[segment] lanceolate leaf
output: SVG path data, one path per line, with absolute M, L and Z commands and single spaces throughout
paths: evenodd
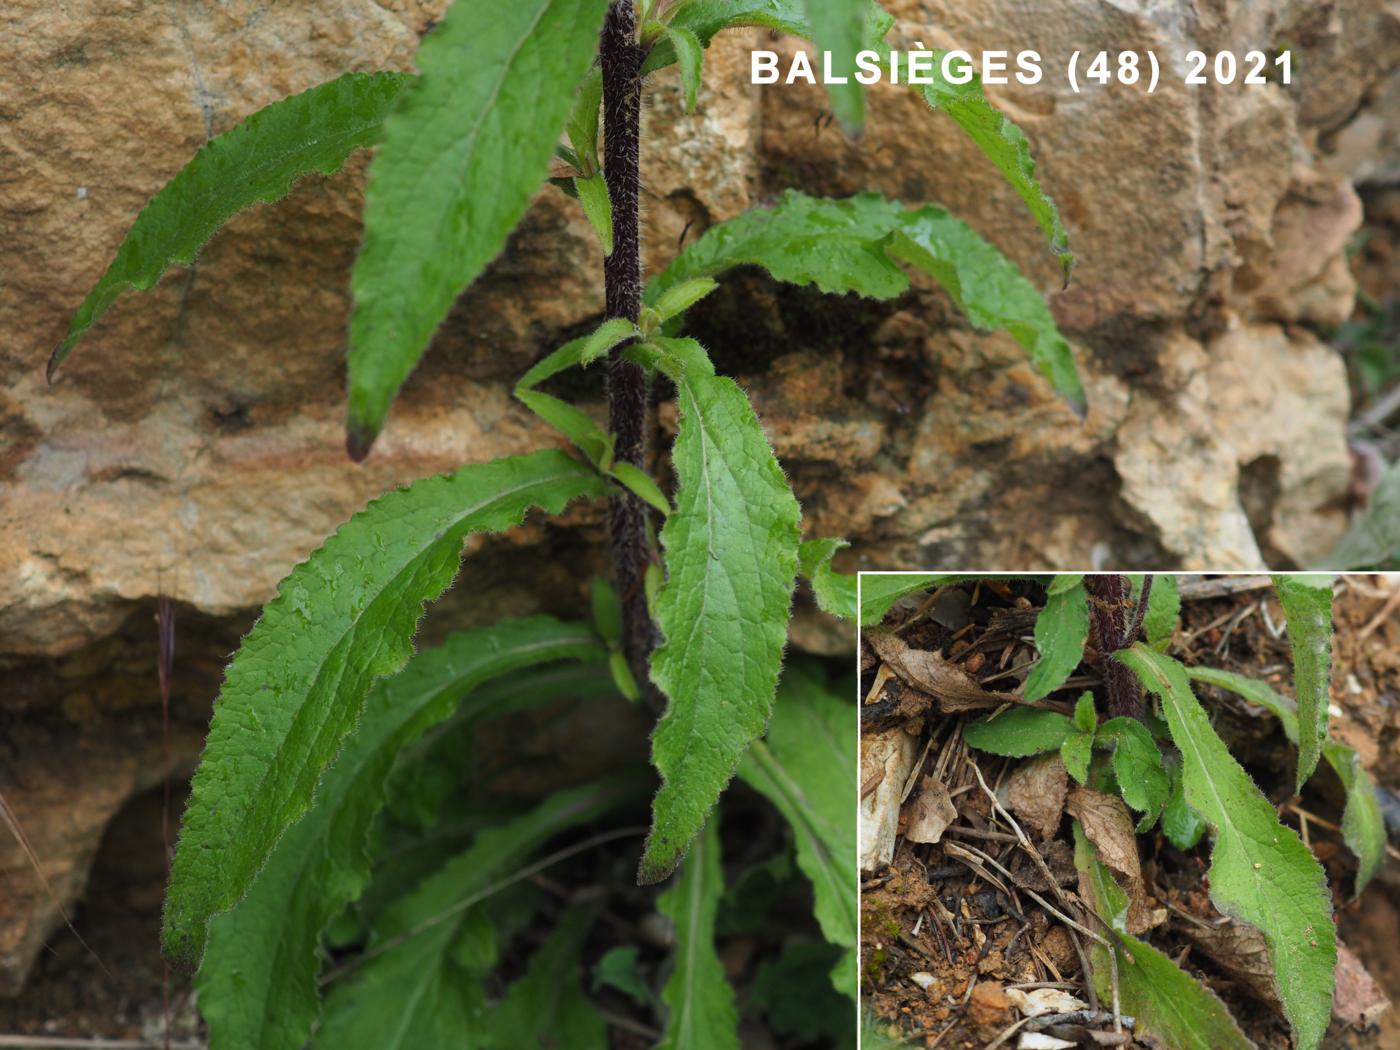
M 993 163 L 1023 200 L 1048 240 L 1051 250 L 1059 257 L 1066 283 L 1073 266 L 1073 255 L 1069 252 L 1068 238 L 1057 207 L 1036 179 L 1036 165 L 1024 133 L 985 98 L 980 77 L 974 74 L 968 83 L 960 85 L 950 83 L 941 76 L 943 54 L 939 53 L 934 61 L 933 84 L 918 88 L 926 102 L 933 108 L 947 113 Z
M 724 889 L 717 816 L 712 816 L 704 832 L 696 839 L 676 881 L 658 900 L 658 910 L 672 919 L 675 925 L 674 967 L 661 996 L 669 1010 L 665 1031 L 657 1050 L 738 1050 L 737 1019 L 733 992 L 714 947 L 715 918 Z
M 676 385 L 680 419 L 671 459 L 677 476 L 676 506 L 660 534 L 667 577 L 656 599 L 656 619 L 666 641 L 652 654 L 651 678 L 670 700 L 653 736 L 652 759 L 664 782 L 653 803 L 653 825 L 638 874 L 643 883 L 659 882 L 675 868 L 736 769 L 743 752 L 766 728 L 779 675 L 796 572 L 801 512 L 746 395 L 731 379 L 716 376 L 700 345 L 690 340 L 658 340 Z
M 908 595 L 958 581 L 1001 578 L 976 574 L 887 573 L 865 573 L 860 575 L 860 627 L 878 626 L 895 603 Z
M 1060 333 L 1043 297 L 1012 262 L 965 223 L 936 206 L 928 206 L 906 216 L 891 245 L 891 252 L 937 279 L 978 329 L 1007 331 L 1026 351 L 1035 365 L 1081 419 L 1088 407 L 1070 346 Z
M 739 265 L 761 265 L 778 280 L 798 284 L 813 284 L 826 293 L 854 293 L 884 300 L 901 294 L 908 286 L 907 276 L 885 251 L 885 240 L 904 215 L 903 205 L 868 192 L 842 200 L 817 199 L 790 189 L 775 207 L 751 210 L 713 226 L 689 245 L 646 288 L 646 301 L 653 304 L 669 287 L 697 277 L 715 276 Z
M 707 47 L 715 34 L 726 28 L 753 26 L 774 30 L 810 40 L 814 38 L 814 29 L 807 17 L 808 3 L 803 0 L 690 0 L 680 6 L 670 24 L 690 30 Z M 868 15 L 864 25 L 865 30 L 864 47 L 875 48 L 885 36 L 895 20 L 872 0 L 868 4 Z M 649 73 L 667 66 L 676 61 L 677 57 L 672 42 L 663 36 L 654 46 L 644 63 L 643 72 Z
M 1323 742 L 1322 754 L 1342 782 L 1345 792 L 1345 804 L 1342 823 L 1344 841 L 1360 862 L 1353 895 L 1358 896 L 1378 870 L 1383 860 L 1387 840 L 1383 816 L 1375 794 L 1375 787 L 1354 749 L 1331 740 Z M 1278 718 L 1286 736 L 1296 745 L 1298 741 L 1297 706 L 1293 700 L 1276 692 L 1263 682 L 1218 669 L 1206 667 L 1190 667 L 1187 674 L 1193 679 L 1226 689 L 1267 710 Z
M 321 932 L 350 901 L 357 899 L 369 880 L 368 835 L 375 815 L 384 803 L 386 781 L 400 750 L 462 705 L 473 715 L 497 716 L 501 708 L 481 709 L 472 690 L 483 681 L 532 665 L 559 660 L 602 661 L 607 653 L 589 628 L 540 617 L 454 634 L 442 646 L 419 653 L 398 676 L 381 680 L 371 689 L 359 724 L 319 786 L 311 810 L 284 834 L 246 896 L 231 910 L 216 917 L 210 925 L 210 943 L 196 982 L 213 1050 L 298 1050 L 304 1045 L 319 1012 L 317 977 Z
M 416 1050 L 427 1047 L 478 1046 L 490 1027 L 480 980 L 495 962 L 492 889 L 553 837 L 570 828 L 593 821 L 637 794 L 639 785 L 631 776 L 604 780 L 550 797 L 525 815 L 480 833 L 466 851 L 451 859 L 377 919 L 369 959 L 331 984 L 324 1017 L 314 1045 L 325 1050 Z
M 1254 1044 L 1245 1037 L 1222 1003 L 1209 989 L 1189 976 L 1160 951 L 1120 930 L 1114 940 L 1119 994 L 1122 1012 L 1136 1017 L 1138 1029 L 1175 1050 L 1254 1050 Z M 1099 916 L 1114 927 L 1113 917 L 1126 913 L 1129 901 L 1075 820 L 1074 827 L 1076 865 L 1084 875 L 1092 896 L 1091 905 Z M 1092 946 L 1094 983 L 1101 998 L 1108 1001 L 1114 992 L 1108 950 L 1096 943 Z
M 753 743 L 740 768 L 741 778 L 777 806 L 794 831 L 798 865 L 813 885 L 816 916 L 827 942 L 847 949 L 833 980 L 839 990 L 856 1000 L 857 905 L 853 888 L 857 885 L 855 813 L 851 805 L 856 789 L 857 722 L 853 705 L 835 696 L 815 672 L 798 666 L 787 669 L 765 740 Z
M 868 0 L 805 0 L 808 22 L 812 28 L 812 38 L 819 51 L 829 53 L 832 78 L 827 83 L 827 91 L 833 112 L 849 135 L 861 132 L 865 118 L 864 87 L 855 79 L 857 54 L 866 42 L 866 22 L 870 11 Z M 818 69 L 825 69 L 819 58 Z
M 570 1050 L 607 1050 L 607 1027 L 601 1014 L 584 996 L 579 985 L 579 958 L 585 937 L 595 917 L 592 908 L 574 907 L 563 916 L 555 930 L 530 960 L 526 974 L 510 986 L 503 1000 L 489 1015 L 490 1038 L 488 1045 L 494 1050 L 534 1050 L 549 1047 L 566 1047 Z
M 1010 757 L 1026 757 L 1057 750 L 1077 731 L 1072 720 L 1057 712 L 1041 709 L 1017 706 L 994 716 L 985 716 L 963 726 L 963 738 L 972 747 L 998 755 Z
M 128 233 L 110 266 L 82 303 L 48 365 L 50 377 L 89 328 L 127 288 L 151 289 L 169 264 L 191 264 L 200 248 L 234 215 L 255 203 L 281 200 L 300 177 L 313 172 L 328 174 L 338 171 L 352 152 L 375 143 L 384 119 L 410 78 L 398 73 L 350 74 L 267 106 L 209 142 L 149 203 Z
M 1143 623 L 1143 629 L 1149 645 L 1163 652 L 1170 641 L 1180 614 L 1180 596 L 1176 577 L 1168 573 L 1154 575 Z
M 739 265 L 761 265 L 776 279 L 797 284 L 812 284 L 825 293 L 853 293 L 885 300 L 901 294 L 908 286 L 908 277 L 895 260 L 903 260 L 941 283 L 978 329 L 1005 329 L 1027 352 L 1032 360 L 1079 416 L 1085 413 L 1085 397 L 1069 347 L 1038 291 L 1001 252 L 962 222 L 933 204 L 911 212 L 877 194 L 865 193 L 842 200 L 817 199 L 789 190 L 774 208 L 752 210 L 713 227 L 686 248 L 648 286 L 645 297 L 650 304 L 675 284 L 699 277 L 714 276 Z
M 703 68 L 703 46 L 691 30 L 678 26 L 669 26 L 666 30 L 666 36 L 678 55 L 687 112 L 692 112 L 696 109 L 698 90 L 701 83 Z
M 1332 633 L 1332 576 L 1307 574 L 1275 576 L 1274 587 L 1285 614 L 1294 668 L 1294 686 L 1297 702 L 1299 756 L 1296 789 L 1300 791 L 1317 766 L 1327 734 L 1330 681 Z
M 399 671 L 412 653 L 411 639 L 425 602 L 442 594 L 459 569 L 463 539 L 472 532 L 501 531 L 518 523 L 532 505 L 556 514 L 574 497 L 604 494 L 602 478 L 557 450 L 465 467 L 454 474 L 429 478 L 378 499 L 343 526 L 285 579 L 228 668 L 184 820 L 167 899 L 163 940 L 168 954 L 191 963 L 202 958 L 209 919 L 240 900 L 284 831 L 308 809 L 317 783 L 357 720 L 374 679 Z
M 1337 950 L 1330 898 L 1321 866 L 1295 833 L 1281 824 L 1273 808 L 1218 737 L 1191 689 L 1184 666 L 1140 643 L 1115 655 L 1152 691 L 1160 696 L 1173 739 L 1182 754 L 1185 801 L 1211 825 L 1214 841 L 1208 877 L 1212 902 L 1224 913 L 1259 928 L 1267 942 L 1283 1007 L 1300 1050 L 1316 1050 L 1329 1022 Z
M 1040 700 L 1062 686 L 1083 658 L 1089 623 L 1087 598 L 1081 578 L 1064 587 L 1056 588 L 1052 582 L 1045 607 L 1037 617 L 1034 632 L 1035 641 L 1040 658 L 1027 677 L 1023 690 L 1023 698 L 1028 701 Z
M 809 582 L 820 610 L 843 619 L 854 619 L 856 615 L 857 577 L 836 571 L 831 564 L 834 554 L 850 545 L 843 539 L 818 539 L 803 542 L 799 549 L 800 572 Z
M 573 107 L 575 91 L 592 64 L 607 0 L 517 0 L 507 4 L 455 3 L 416 52 L 420 74 L 385 125 L 382 143 L 372 164 L 366 197 L 364 242 L 352 276 L 354 306 L 350 321 L 348 448 L 356 458 L 363 458 L 382 426 L 390 404 L 452 304 L 500 250 L 546 173 L 557 140 Z

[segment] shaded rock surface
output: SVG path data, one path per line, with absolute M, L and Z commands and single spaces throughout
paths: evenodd
M 657 78 L 650 96 L 643 194 L 646 259 L 653 270 L 707 227 L 793 187 L 837 195 L 872 188 L 913 203 L 936 199 L 964 217 L 1033 274 L 1079 354 L 1092 405 L 1087 423 L 1077 425 L 1006 336 L 972 332 L 942 292 L 922 282 L 897 303 L 867 304 L 774 285 L 757 273 L 737 273 L 695 313 L 693 328 L 752 393 L 806 509 L 809 533 L 850 537 L 843 567 L 1237 567 L 1308 564 L 1324 555 L 1345 525 L 1347 388 L 1341 364 L 1316 333 L 1349 313 L 1353 289 L 1343 250 L 1361 215 L 1352 184 L 1400 171 L 1394 68 L 1400 60 L 1400 23 L 1381 0 L 1143 3 L 898 0 L 897 43 L 1040 50 L 1048 73 L 1042 85 L 991 90 L 1031 139 L 1045 183 L 1059 202 L 1080 264 L 1067 290 L 1022 204 L 957 129 L 901 87 L 873 90 L 870 128 L 858 144 L 842 141 L 816 88 L 748 85 L 748 52 L 768 34 L 729 33 L 709 52 L 698 114 L 684 114 L 674 70 Z M 188 766 L 225 658 L 286 571 L 372 496 L 424 474 L 554 441 L 509 397 L 509 383 L 536 358 L 601 316 L 600 251 L 573 201 L 543 191 L 503 255 L 459 302 L 399 400 L 373 457 L 359 468 L 342 455 L 344 330 L 366 164 L 303 181 L 285 202 L 236 217 L 189 270 L 173 270 L 153 292 L 126 296 L 81 344 L 52 388 L 43 384 L 43 362 L 138 211 L 202 143 L 262 105 L 351 69 L 409 68 L 418 37 L 442 11 L 443 0 L 307 0 L 300 4 L 15 0 L 0 11 L 8 58 L 0 77 L 0 237 L 9 248 L 0 301 L 0 675 L 0 716 L 83 760 L 65 795 L 41 770 L 39 745 L 12 748 L 0 787 L 21 814 L 60 894 L 76 896 L 105 820 L 167 765 Z M 505 612 L 580 611 L 599 555 L 559 527 L 537 524 L 478 550 L 470 594 L 434 614 L 471 620 Z M 1287 43 L 1300 58 L 1295 86 L 1186 88 L 1168 78 L 1156 95 L 1116 87 L 1073 96 L 1059 72 L 1072 49 L 1270 49 Z M 193 627 L 179 650 L 188 728 L 168 762 L 110 729 L 121 711 L 143 726 L 157 703 L 150 612 L 155 594 L 174 596 Z M 26 880 L 23 857 L 1 845 L 0 983 L 14 990 L 58 913 Z M 801 643 L 831 651 L 843 641 L 803 615 Z M 597 534 L 598 512 L 582 508 L 567 519 Z M 602 411 L 596 375 L 575 390 Z

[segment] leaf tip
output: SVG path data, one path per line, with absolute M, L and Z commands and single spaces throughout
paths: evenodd
M 46 382 L 51 386 L 54 382 L 57 371 L 66 356 L 70 341 L 66 339 L 56 346 L 47 360 L 45 371 Z
M 363 463 L 368 456 L 378 434 L 365 426 L 352 424 L 347 428 L 345 446 L 349 458 L 356 463 Z
M 679 866 L 682 857 L 680 852 L 667 849 L 663 854 L 659 855 L 653 841 L 649 838 L 638 868 L 637 880 L 638 886 L 649 886 L 663 882 L 671 876 Z

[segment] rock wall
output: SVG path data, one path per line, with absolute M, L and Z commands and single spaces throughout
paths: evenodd
M 874 90 L 870 128 L 859 143 L 842 141 L 816 88 L 748 85 L 748 52 L 768 34 L 730 33 L 710 50 L 698 114 L 684 114 L 674 73 L 657 77 L 646 111 L 645 246 L 653 270 L 706 227 L 793 187 L 835 195 L 863 189 L 949 206 L 1019 261 L 1043 288 L 1080 357 L 1092 406 L 1078 425 L 1004 336 L 973 333 L 938 289 L 922 284 L 894 304 L 855 303 L 738 274 L 695 315 L 695 329 L 751 391 L 805 505 L 810 532 L 855 540 L 847 567 L 1237 567 L 1306 564 L 1327 552 L 1345 524 L 1347 388 L 1341 362 L 1316 333 L 1348 316 L 1353 290 L 1343 251 L 1361 213 L 1351 180 L 1396 172 L 1400 25 L 1382 0 L 1141 1 L 898 0 L 897 40 L 974 49 L 1036 47 L 1053 67 L 1074 50 L 1293 47 L 1300 74 L 1294 87 L 1090 91 L 1077 97 L 1052 74 L 1041 86 L 993 91 L 1031 139 L 1044 181 L 1061 205 L 1080 265 L 1065 291 L 1024 207 L 956 128 L 900 87 Z M 554 440 L 509 398 L 509 383 L 544 352 L 599 318 L 601 256 L 573 201 L 545 190 L 492 269 L 463 297 L 395 407 L 387 431 L 364 467 L 342 454 L 344 330 L 366 162 L 300 183 L 288 200 L 235 218 L 189 270 L 172 271 L 154 292 L 128 295 L 81 344 L 52 388 L 43 383 L 43 362 L 143 203 L 207 140 L 262 105 L 351 69 L 405 68 L 443 0 L 307 0 L 295 5 L 177 0 L 13 0 L 1 9 L 0 242 L 8 246 L 0 306 L 0 664 L 0 742 L 10 742 L 0 782 L 64 897 L 76 895 L 105 819 L 161 765 L 189 766 L 223 660 L 278 580 L 340 522 L 384 489 L 468 461 L 524 451 Z M 554 525 L 535 525 L 479 550 L 465 619 L 503 611 L 579 610 L 598 552 Z M 58 914 L 17 851 L 0 845 L 0 984 L 15 988 Z M 157 593 L 177 598 L 183 611 L 177 745 L 168 762 L 154 760 L 154 633 L 147 619 Z M 77 762 L 95 782 L 70 796 L 50 773 Z M 815 648 L 843 644 L 804 618 L 799 639 Z M 576 510 L 568 522 L 597 530 L 596 514 Z

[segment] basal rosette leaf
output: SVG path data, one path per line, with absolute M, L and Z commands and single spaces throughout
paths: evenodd
M 675 931 L 672 972 L 660 996 L 669 1010 L 664 1035 L 655 1050 L 738 1050 L 738 1019 L 733 993 L 714 945 L 716 914 L 724 889 L 717 816 L 712 816 L 703 832 L 695 840 L 675 882 L 658 900 L 658 911 L 672 919 Z
M 1332 576 L 1297 574 L 1274 576 L 1274 588 L 1284 611 L 1294 668 L 1294 688 L 1297 700 L 1298 736 L 1299 754 L 1296 785 L 1299 792 L 1317 767 L 1327 735 L 1331 672 L 1332 620 Z
M 1210 825 L 1214 839 L 1208 876 L 1211 900 L 1221 912 L 1255 926 L 1265 937 L 1284 1011 L 1293 1029 L 1296 1044 L 1303 1050 L 1316 1050 L 1330 1019 L 1337 950 L 1330 897 L 1321 865 L 1293 831 L 1280 823 L 1272 805 L 1226 748 L 1191 690 L 1186 669 L 1178 662 L 1140 643 L 1115 655 L 1138 676 L 1145 688 L 1159 696 L 1173 739 L 1183 758 L 1183 784 L 1187 803 Z
M 1027 757 L 1057 750 L 1077 731 L 1071 719 L 1058 712 L 1036 708 L 1017 706 L 994 716 L 989 715 L 968 723 L 963 728 L 963 738 L 967 744 L 980 750 L 1006 757 Z
M 1057 589 L 1053 581 L 1049 589 L 1046 604 L 1035 621 L 1034 636 L 1039 659 L 1028 675 L 1023 688 L 1023 698 L 1028 701 L 1040 700 L 1062 686 L 1082 660 L 1089 629 L 1088 602 L 1082 579 L 1057 576 L 1056 581 L 1069 580 Z
M 716 376 L 702 348 L 692 340 L 657 340 L 677 387 L 679 426 L 671 456 L 677 479 L 674 510 L 661 533 L 666 578 L 655 601 L 655 618 L 666 641 L 652 655 L 651 678 L 670 700 L 652 738 L 652 761 L 664 780 L 653 804 L 653 824 L 638 874 L 643 883 L 659 882 L 673 871 L 734 773 L 746 748 L 766 730 L 781 667 L 800 543 L 800 510 L 746 395 L 731 379 Z
M 388 778 L 402 749 L 456 711 L 469 717 L 496 716 L 513 707 L 492 694 L 473 692 L 480 683 L 532 666 L 558 660 L 602 662 L 607 652 L 589 627 L 537 617 L 453 634 L 441 646 L 418 653 L 398 675 L 378 681 L 370 691 L 359 723 L 321 782 L 310 810 L 280 839 L 263 869 L 239 904 L 211 921 L 209 946 L 196 981 L 213 1050 L 298 1050 L 304 1045 L 319 1014 L 320 941 L 324 930 L 346 905 L 359 897 L 370 879 L 369 836 L 373 820 L 384 804 Z M 476 702 L 479 695 L 494 706 L 486 709 Z
M 866 45 L 868 37 L 866 25 L 872 11 L 868 0 L 805 0 L 805 7 L 812 40 L 821 51 L 830 54 L 832 77 L 827 84 L 827 93 L 832 110 L 849 136 L 857 134 L 863 129 L 866 111 L 864 88 L 855 78 L 857 53 Z
M 832 978 L 838 990 L 856 1000 L 857 901 L 853 890 L 857 883 L 855 813 L 851 803 L 856 791 L 857 720 L 851 703 L 834 694 L 815 669 L 797 665 L 786 670 L 765 739 L 754 743 L 740 765 L 740 777 L 774 804 L 793 829 L 798 865 L 813 886 L 815 914 L 827 942 L 847 950 Z
M 1128 913 L 1128 899 L 1085 835 L 1078 821 L 1074 821 L 1075 860 L 1091 895 L 1089 903 L 1108 927 L 1119 927 L 1112 950 L 1116 956 L 1117 990 L 1123 1012 L 1137 1018 L 1137 1030 L 1154 1037 L 1160 1044 L 1178 1050 L 1254 1050 L 1254 1044 L 1243 1034 L 1218 997 L 1159 951 L 1127 933 L 1113 918 Z M 1108 949 L 1097 943 L 1091 946 L 1094 984 L 1101 999 L 1109 1000 L 1114 992 Z
M 982 574 L 896 573 L 861 573 L 859 577 L 860 627 L 878 626 L 895 603 L 911 594 L 957 582 L 984 579 L 1005 579 L 1009 577 Z
M 349 521 L 285 579 L 228 668 L 183 822 L 166 904 L 163 945 L 170 956 L 194 964 L 203 956 L 209 919 L 241 899 L 285 830 L 307 811 L 317 784 L 357 720 L 374 680 L 400 670 L 412 653 L 411 640 L 424 605 L 447 589 L 459 568 L 463 539 L 472 532 L 500 532 L 516 524 L 533 505 L 556 514 L 575 497 L 604 495 L 604 482 L 593 470 L 556 450 L 460 468 L 455 474 L 428 478 L 376 500 Z
M 125 290 L 152 288 L 170 264 L 191 265 L 201 247 L 235 214 L 257 203 L 281 200 L 300 177 L 312 173 L 330 174 L 340 169 L 351 152 L 375 144 L 384 120 L 411 77 L 385 71 L 373 74 L 352 73 L 268 105 L 208 142 L 143 209 L 100 280 L 92 288 L 70 322 L 68 333 L 52 354 L 48 366 L 49 379 L 83 336 Z
M 357 459 L 364 456 L 384 423 L 390 404 L 457 297 L 499 252 L 546 174 L 557 140 L 573 110 L 576 90 L 593 62 L 607 0 L 525 0 L 504 4 L 465 2 L 453 4 L 416 53 L 420 74 L 385 124 L 366 190 L 364 241 L 352 275 L 353 310 L 350 318 L 348 448 Z
M 1379 869 L 1384 857 L 1387 840 L 1384 818 L 1376 797 L 1374 783 L 1363 767 L 1355 749 L 1329 739 L 1323 742 L 1322 754 L 1342 782 L 1345 798 L 1342 825 L 1344 841 L 1358 860 L 1358 871 L 1353 895 L 1358 896 Z M 1278 719 L 1287 738 L 1296 745 L 1298 741 L 1297 705 L 1292 699 L 1276 692 L 1264 682 L 1215 668 L 1192 667 L 1188 669 L 1189 678 L 1228 690 L 1272 713 Z

